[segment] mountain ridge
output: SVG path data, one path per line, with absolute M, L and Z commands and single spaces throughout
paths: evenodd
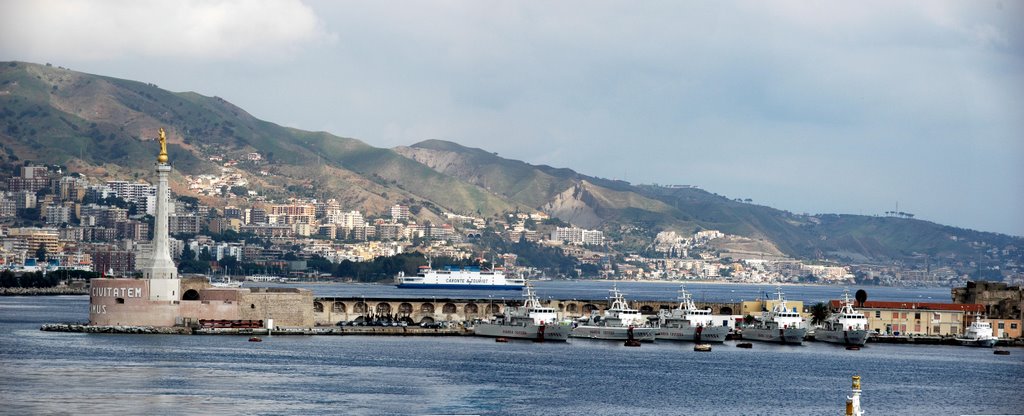
M 258 119 L 225 100 L 192 92 L 169 92 L 151 84 L 77 72 L 61 68 L 21 62 L 0 62 L 0 144 L 6 164 L 29 159 L 113 177 L 144 177 L 151 166 L 156 128 L 166 126 L 175 169 L 183 175 L 216 172 L 220 167 L 209 158 L 217 154 L 236 155 L 257 151 L 268 156 L 266 163 L 245 173 L 272 198 L 296 194 L 311 197 L 337 197 L 346 206 L 379 214 L 394 203 L 421 206 L 427 219 L 440 221 L 443 211 L 487 217 L 522 210 L 543 210 L 560 219 L 586 228 L 598 228 L 639 248 L 659 231 L 670 230 L 688 233 L 706 228 L 768 242 L 793 258 L 838 259 L 884 263 L 915 260 L 923 256 L 939 259 L 985 258 L 984 250 L 1009 245 L 1024 246 L 1024 239 L 1003 234 L 974 231 L 911 219 L 833 214 L 801 215 L 765 206 L 735 201 L 698 188 L 642 185 L 589 176 L 572 170 L 502 158 L 489 151 L 440 140 L 429 140 L 392 149 L 379 148 L 353 138 L 286 127 Z

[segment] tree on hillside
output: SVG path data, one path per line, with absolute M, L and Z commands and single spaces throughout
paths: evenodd
M 45 245 L 41 243 L 37 249 L 35 253 L 37 259 L 41 262 L 45 262 L 47 257 L 47 251 Z

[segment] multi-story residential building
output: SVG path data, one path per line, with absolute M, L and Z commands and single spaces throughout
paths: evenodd
M 17 206 L 14 200 L 6 196 L 0 198 L 0 218 L 14 218 L 17 214 Z
M 20 190 L 12 192 L 12 199 L 14 200 L 16 209 L 32 209 L 37 207 L 37 199 L 35 191 Z
M 342 214 L 341 221 L 339 224 L 341 227 L 352 230 L 358 227 L 362 227 L 366 225 L 363 215 L 358 211 L 350 211 Z
M 55 253 L 60 251 L 59 232 L 57 228 L 45 228 L 27 227 L 25 228 L 11 228 L 7 230 L 7 236 L 13 238 L 19 238 L 24 240 L 31 251 L 37 250 L 42 245 L 48 253 Z
M 117 238 L 124 239 L 128 239 L 136 241 L 150 240 L 149 231 L 149 224 L 144 222 L 131 220 L 116 223 L 115 227 Z
M 291 226 L 283 225 L 257 224 L 248 224 L 240 227 L 240 232 L 244 234 L 248 233 L 263 237 L 294 237 L 294 231 Z
M 244 210 L 238 207 L 232 206 L 228 206 L 224 208 L 223 213 L 224 218 L 235 219 L 243 219 L 244 214 Z
M 127 221 L 127 210 L 120 208 L 110 207 L 100 212 L 98 225 L 108 228 L 115 228 L 117 223 Z
M 108 181 L 106 185 L 117 197 L 134 204 L 140 207 L 144 207 L 148 206 L 148 197 L 156 197 L 156 187 L 145 183 L 139 183 L 123 181 Z
M 69 176 L 64 176 L 54 181 L 52 186 L 56 194 L 61 200 L 72 201 L 80 201 L 85 195 L 85 190 L 88 184 L 84 178 Z
M 136 269 L 135 264 L 135 252 L 124 250 L 115 250 L 108 247 L 103 248 L 99 248 L 89 253 L 92 258 L 95 270 L 109 276 L 129 276 L 133 274 Z
M 402 238 L 404 234 L 404 225 L 396 223 L 382 223 L 376 225 L 377 237 L 381 239 L 397 240 Z
M 332 240 L 337 238 L 337 229 L 335 224 L 325 224 L 318 227 L 317 232 L 317 236 L 325 237 Z
M 435 240 L 452 240 L 455 236 L 453 227 L 449 224 L 443 224 L 439 226 L 431 226 L 428 231 L 428 238 Z
M 551 234 L 551 240 L 558 241 L 566 241 L 571 244 L 585 244 L 598 245 L 603 244 L 604 240 L 603 232 L 598 230 L 588 230 L 575 227 L 557 227 Z
M 268 224 L 268 216 L 267 212 L 264 208 L 256 207 L 249 210 L 249 214 L 247 224 Z
M 341 210 L 341 204 L 335 199 L 328 199 L 330 200 L 315 203 L 315 214 L 317 218 L 324 218 L 330 211 Z
M 351 238 L 357 240 L 364 241 L 371 238 L 375 237 L 376 233 L 376 227 L 369 225 L 364 225 L 351 228 Z
M 57 225 L 66 224 L 71 222 L 71 211 L 68 206 L 50 205 L 46 207 L 44 215 L 46 224 L 49 225 Z
M 26 191 L 34 194 L 39 190 L 48 188 L 50 185 L 50 179 L 48 169 L 43 166 L 21 166 L 18 177 L 9 178 L 7 183 L 9 191 L 14 192 Z
M 174 215 L 168 217 L 168 223 L 169 233 L 174 234 L 198 234 L 202 228 L 202 218 L 191 214 L 189 215 Z
M 404 205 L 396 204 L 390 208 L 390 213 L 392 220 L 397 221 L 408 221 L 410 214 L 409 207 Z

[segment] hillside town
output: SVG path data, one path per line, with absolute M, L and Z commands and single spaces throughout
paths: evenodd
M 185 195 L 172 195 L 173 206 L 169 220 L 172 253 L 184 272 L 212 275 L 242 275 L 265 274 L 297 279 L 386 280 L 382 275 L 363 276 L 350 265 L 417 252 L 427 262 L 436 260 L 503 268 L 514 275 L 530 278 L 589 278 L 635 280 L 708 280 L 753 283 L 793 282 L 835 284 L 928 285 L 959 285 L 978 276 L 946 264 L 922 268 L 891 264 L 850 264 L 792 259 L 776 251 L 756 249 L 758 241 L 713 230 L 658 230 L 644 251 L 623 250 L 612 229 L 600 230 L 577 227 L 541 212 L 509 212 L 491 219 L 439 211 L 427 216 L 424 210 L 437 209 L 416 204 L 395 204 L 383 212 L 363 212 L 333 200 L 292 196 L 276 199 L 261 195 L 237 166 L 241 163 L 258 164 L 264 157 L 254 151 L 234 159 L 222 155 L 210 158 L 223 166 L 219 175 L 184 176 Z M 101 181 L 55 167 L 26 163 L 4 181 L 6 188 L 0 200 L 0 264 L 4 270 L 19 272 L 79 271 L 114 276 L 133 276 L 148 262 L 157 188 L 143 179 Z M 1024 283 L 1020 265 L 1011 263 L 982 277 L 1011 284 Z M 1009 255 L 1017 247 L 992 247 Z M 219 207 L 199 201 L 219 201 Z M 268 174 L 257 167 L 257 174 Z

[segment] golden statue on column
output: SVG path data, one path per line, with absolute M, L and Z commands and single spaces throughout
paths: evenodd
M 159 139 L 161 147 L 160 155 L 158 155 L 157 162 L 163 164 L 167 163 L 168 159 L 166 144 L 166 137 L 164 129 L 161 127 L 159 130 Z

